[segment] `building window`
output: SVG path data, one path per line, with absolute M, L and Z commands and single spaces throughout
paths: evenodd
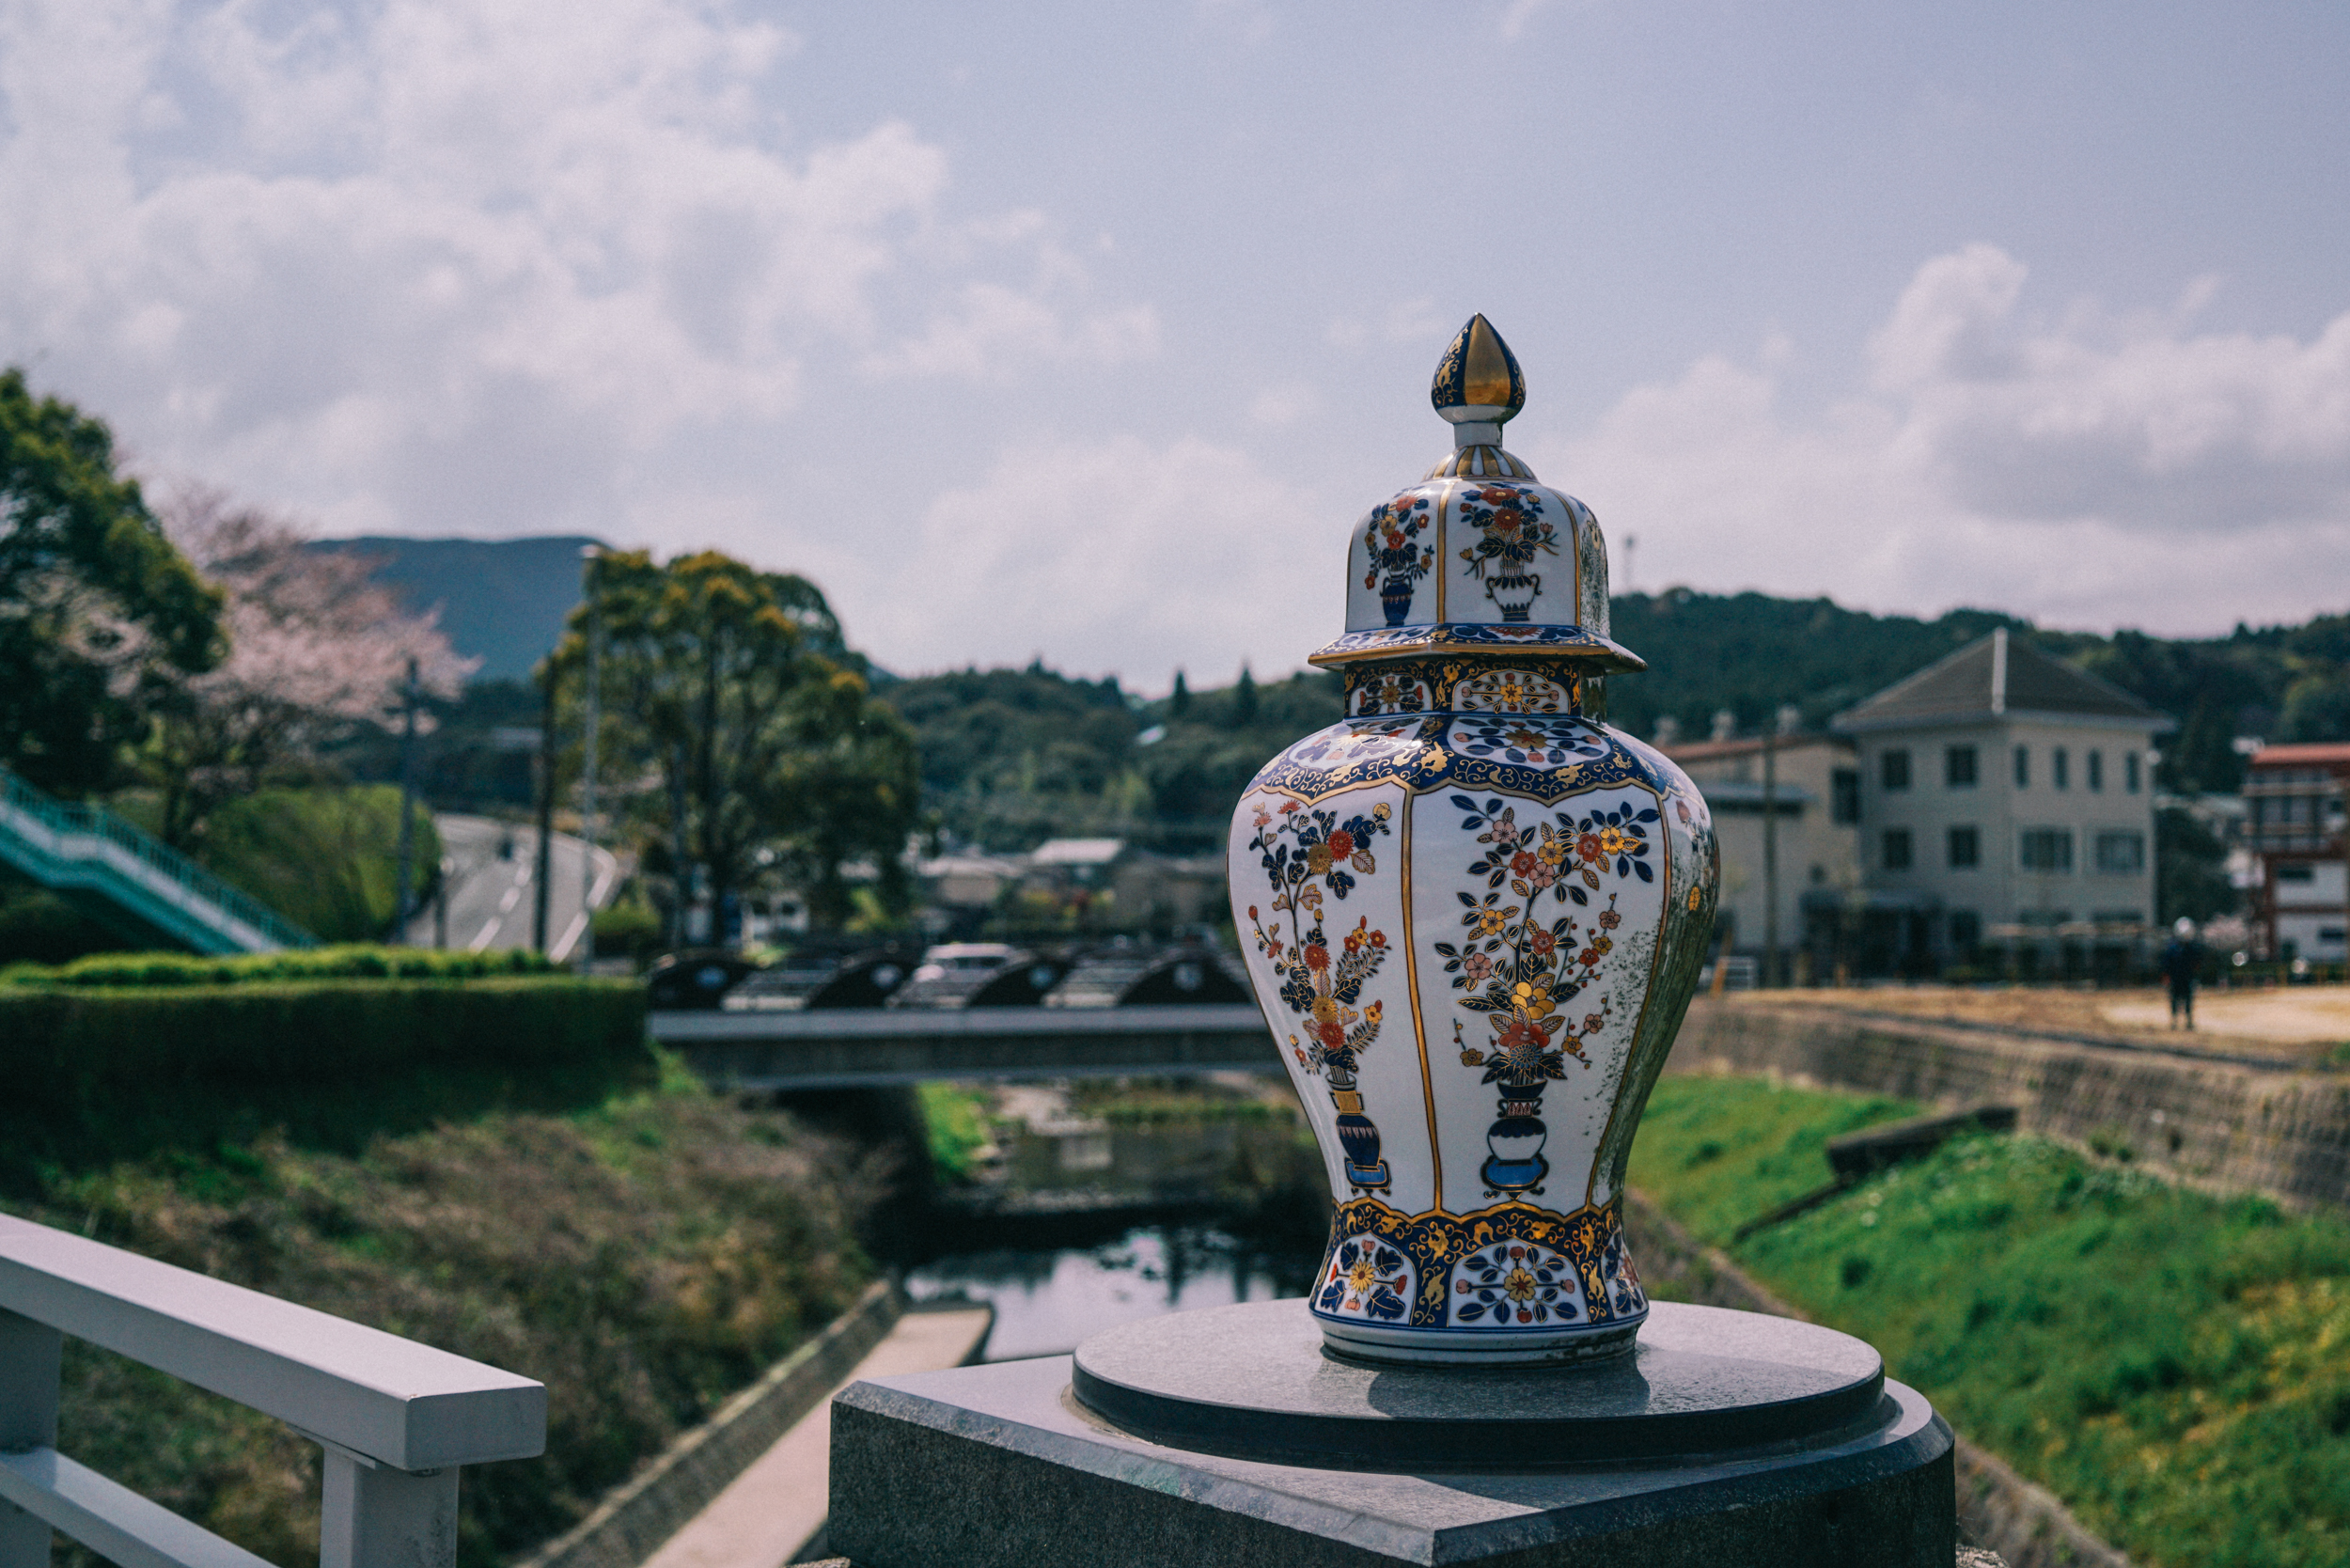
M 2085 756 L 2087 788 L 2092 792 L 2102 792 L 2104 785 L 2103 755 L 2101 750 L 2092 749 Z
M 2029 750 L 2028 746 L 2018 745 L 2013 749 L 2013 785 L 2018 789 L 2029 788 L 2030 780 Z
M 2281 884 L 2288 883 L 2302 885 L 2314 884 L 2314 867 L 2306 864 L 2277 865 L 2274 872 L 2276 881 Z
M 1945 762 L 1946 786 L 1950 788 L 1973 788 L 1978 782 L 1978 751 L 1974 745 L 1952 745 L 1946 748 Z
M 2135 750 L 2124 754 L 2124 792 L 2134 794 L 2140 792 L 2140 757 Z
M 1881 754 L 1881 787 L 1888 792 L 1908 790 L 1911 781 L 1910 754 L 1906 748 L 1890 748 Z
M 1888 829 L 1882 836 L 1882 868 L 1888 871 L 1908 870 L 1913 865 L 1913 844 L 1911 832 L 1906 829 Z
M 2061 791 L 2069 788 L 2069 754 L 2065 747 L 2053 747 L 2051 753 L 2051 782 L 2053 788 Z
M 1953 870 L 1976 868 L 1980 863 L 1980 834 L 1977 826 L 1951 826 L 1948 832 L 1948 866 Z
M 2024 829 L 2020 835 L 2021 867 L 2028 871 L 2068 873 L 2073 870 L 2073 835 L 2070 829 L 2053 828 Z
M 1857 823 L 1860 816 L 1860 789 L 1858 769 L 1835 769 L 1832 777 L 1832 820 L 1839 824 Z
M 2140 874 L 2145 870 L 2145 845 L 2143 833 L 2135 831 L 2106 831 L 2098 833 L 2095 841 L 2095 866 L 2098 872 L 2111 874 Z
M 1952 910 L 1949 916 L 1949 933 L 1951 946 L 1962 951 L 1969 950 L 1980 945 L 1982 938 L 1982 924 L 1980 915 L 1970 910 Z

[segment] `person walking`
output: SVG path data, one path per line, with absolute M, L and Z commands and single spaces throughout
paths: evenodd
M 2203 954 L 2193 920 L 2183 917 L 2177 920 L 2159 958 L 2159 967 L 2169 985 L 2170 1027 L 2193 1030 L 2193 995 Z

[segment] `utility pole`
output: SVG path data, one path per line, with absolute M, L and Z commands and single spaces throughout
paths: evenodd
M 400 816 L 397 849 L 398 877 L 397 916 L 393 942 L 404 946 L 415 909 L 413 880 L 415 841 L 414 814 L 418 684 L 418 660 L 413 655 L 406 660 L 405 713 L 401 753 Z
M 683 740 L 672 742 L 671 793 L 673 883 L 671 947 L 683 948 L 688 944 L 688 910 L 696 886 L 688 857 L 686 749 Z
M 540 744 L 537 814 L 538 839 L 535 869 L 533 949 L 543 954 L 548 950 L 552 852 L 552 834 L 556 757 L 556 672 L 551 656 L 542 674 L 542 716 Z
M 1763 923 L 1763 969 L 1762 986 L 1775 989 L 1779 983 L 1778 888 L 1778 883 L 1776 757 L 1778 734 L 1776 725 L 1766 729 L 1762 740 L 1762 818 L 1764 902 Z
M 586 680 L 583 794 L 582 934 L 579 950 L 583 968 L 595 958 L 592 923 L 598 817 L 597 801 L 601 647 L 603 632 L 599 588 L 600 547 L 584 545 L 586 594 L 589 610 Z

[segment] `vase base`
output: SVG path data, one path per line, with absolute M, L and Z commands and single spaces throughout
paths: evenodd
M 1174 1448 L 1327 1468 L 1557 1468 L 1650 1461 L 1765 1446 L 1837 1442 L 1882 1416 L 1883 1363 L 1867 1344 L 1814 1325 L 1704 1307 L 1658 1303 L 1637 1340 L 1628 1323 L 1585 1363 L 1530 1367 L 1501 1352 L 1480 1363 L 1396 1365 L 1329 1354 L 1324 1325 L 1299 1301 L 1270 1301 L 1178 1313 L 1106 1330 L 1078 1347 L 1071 1373 L 1076 1402 L 1122 1430 Z
M 1358 1325 L 1322 1324 L 1324 1354 L 1346 1361 L 1376 1367 L 1414 1366 L 1510 1368 L 1585 1365 L 1607 1360 L 1632 1353 L 1647 1313 L 1630 1321 L 1548 1333 L 1524 1330 L 1434 1335 L 1427 1331 L 1380 1330 Z

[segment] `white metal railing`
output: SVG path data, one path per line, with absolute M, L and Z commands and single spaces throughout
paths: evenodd
M 38 1224 L 0 1215 L 0 1568 L 47 1568 L 53 1528 L 125 1568 L 270 1568 L 262 1560 L 56 1451 L 61 1341 L 68 1333 L 288 1422 L 324 1450 L 321 1568 L 449 1568 L 455 1558 L 460 1466 L 539 1455 L 545 1444 L 545 1389 L 541 1384 L 389 1334 Z

